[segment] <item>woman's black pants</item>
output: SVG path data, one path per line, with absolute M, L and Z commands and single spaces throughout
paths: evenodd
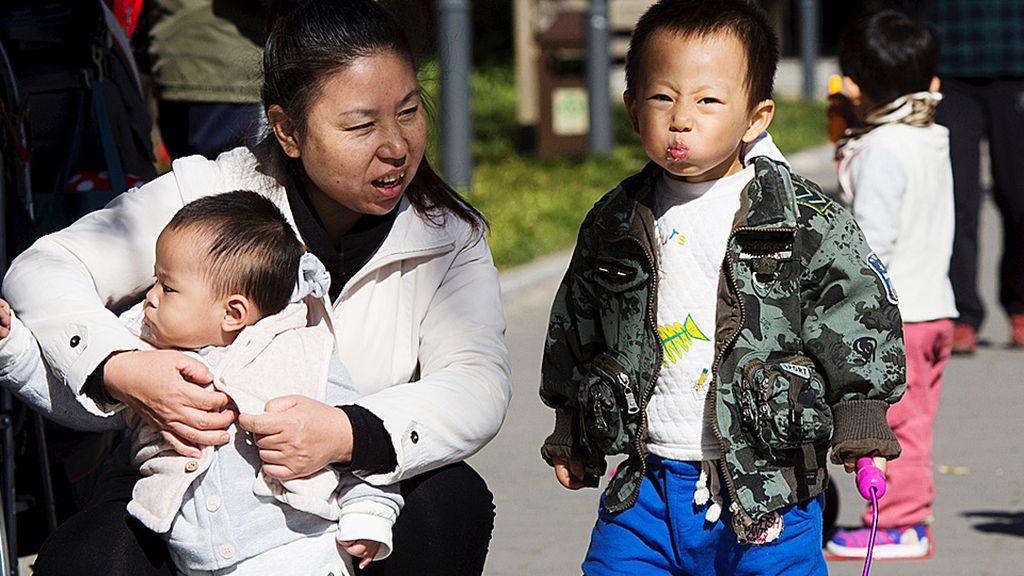
M 493 497 L 482 478 L 466 463 L 457 463 L 402 481 L 401 488 L 405 505 L 394 527 L 394 551 L 386 560 L 373 563 L 368 569 L 355 572 L 366 576 L 454 576 L 482 574 L 494 522 Z M 138 474 L 128 466 L 110 468 L 98 482 L 97 492 L 86 507 L 63 524 L 43 543 L 34 566 L 34 576 L 169 576 L 175 573 L 164 542 L 127 513 L 126 507 Z

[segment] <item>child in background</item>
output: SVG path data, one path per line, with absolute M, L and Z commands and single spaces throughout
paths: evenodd
M 187 349 L 212 370 L 214 386 L 229 395 L 242 413 L 261 413 L 269 400 L 295 393 L 338 405 L 354 400 L 351 380 L 334 353 L 334 341 L 325 301 L 330 279 L 322 264 L 302 246 L 288 221 L 272 201 L 254 192 L 239 191 L 200 198 L 178 211 L 156 241 L 155 283 L 143 301 L 122 315 L 123 322 L 153 348 Z M 233 569 L 232 574 L 352 574 L 350 555 L 360 557 L 362 567 L 391 553 L 391 529 L 403 502 L 395 487 L 377 488 L 330 468 L 306 478 L 282 481 L 263 475 L 257 447 L 232 424 L 227 445 L 203 448 L 201 458 L 182 457 L 162 438 L 161 431 L 127 410 L 134 460 L 142 472 L 127 510 L 145 526 L 166 538 L 177 569 L 185 574 Z M 7 303 L 0 300 L 0 369 L 5 374 L 34 363 L 35 379 L 46 373 L 30 334 L 13 316 Z M 84 408 L 99 418 L 113 416 L 105 401 L 82 396 Z
M 541 397 L 555 412 L 555 430 L 543 444 L 542 454 L 566 489 L 596 486 L 609 454 L 626 454 L 605 491 L 582 570 L 589 576 L 617 574 L 826 574 L 821 548 L 821 495 L 827 481 L 826 453 L 852 471 L 856 458 L 870 455 L 881 468 L 900 448 L 884 416 L 903 391 L 903 356 L 898 308 L 886 296 L 889 282 L 849 213 L 823 196 L 816 185 L 790 172 L 786 164 L 764 156 L 757 139 L 773 118 L 771 94 L 778 57 L 776 37 L 762 9 L 747 1 L 662 0 L 649 8 L 634 29 L 626 63 L 625 105 L 651 163 L 599 200 L 582 224 L 575 252 L 553 304 L 542 369 Z
M 839 148 L 839 180 L 845 197 L 852 201 L 853 213 L 875 253 L 889 270 L 899 298 L 907 361 L 907 387 L 903 399 L 888 411 L 888 420 L 902 447 L 902 456 L 888 466 L 886 496 L 879 501 L 878 533 L 873 556 L 880 558 L 923 558 L 931 555 L 933 541 L 929 527 L 935 494 L 932 467 L 933 424 L 941 390 L 941 374 L 952 350 L 953 320 L 958 315 L 948 273 L 955 225 L 953 186 L 947 129 L 933 122 L 940 80 L 935 76 L 939 49 L 936 33 L 896 11 L 883 11 L 856 22 L 841 38 L 839 61 L 844 75 L 844 89 L 864 127 L 847 133 Z M 862 518 L 864 528 L 838 529 L 825 548 L 838 557 L 865 557 L 872 511 L 866 510 Z

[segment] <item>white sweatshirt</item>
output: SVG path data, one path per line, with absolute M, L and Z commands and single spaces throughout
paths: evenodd
M 899 308 L 904 322 L 919 322 L 958 317 L 948 272 L 955 224 L 952 174 L 949 156 L 948 129 L 937 124 L 924 128 L 895 123 L 878 127 L 846 145 L 838 169 L 839 181 L 847 197 L 852 199 L 853 213 L 870 245 L 887 268 L 899 298 Z

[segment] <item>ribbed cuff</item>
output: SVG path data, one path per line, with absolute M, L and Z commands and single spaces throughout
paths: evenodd
M 555 409 L 555 425 L 554 430 L 545 440 L 541 449 L 541 456 L 549 465 L 553 466 L 553 459 L 557 457 L 566 459 L 570 458 L 574 451 L 574 444 L 572 432 L 572 425 L 575 418 L 575 412 L 568 409 Z
M 889 404 L 882 400 L 866 399 L 842 402 L 832 407 L 834 420 L 833 448 L 831 458 L 833 463 L 840 464 L 849 459 L 864 456 L 878 456 L 890 459 L 898 457 L 901 451 L 898 440 L 885 419 Z
M 117 400 L 113 399 L 106 391 L 104 383 L 104 372 L 106 364 L 110 357 L 105 358 L 86 380 L 81 392 L 90 398 L 99 405 L 104 406 L 108 406 L 116 404 Z
M 106 412 L 113 413 L 121 409 L 124 406 L 118 400 L 110 396 L 105 387 L 105 368 L 109 360 L 120 353 L 135 351 L 136 350 L 118 350 L 111 353 L 99 363 L 99 364 L 87 378 L 82 387 L 81 392 L 87 397 L 95 403 L 97 407 Z
M 356 470 L 369 474 L 379 474 L 393 472 L 397 467 L 397 458 L 391 437 L 384 425 L 382 420 L 369 410 L 361 406 L 355 405 L 338 406 L 348 417 L 352 428 L 353 438 L 353 448 L 352 459 L 349 465 L 351 469 Z
M 336 534 L 337 541 L 370 540 L 382 544 L 372 560 L 376 561 L 383 560 L 391 554 L 393 547 L 392 527 L 394 523 L 393 519 L 370 513 L 343 513 L 338 523 L 338 530 Z

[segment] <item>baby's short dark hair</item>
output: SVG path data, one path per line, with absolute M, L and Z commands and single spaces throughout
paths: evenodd
M 238 293 L 250 298 L 263 316 L 278 313 L 287 306 L 297 281 L 299 265 L 304 248 L 281 210 L 269 199 L 255 192 L 240 190 L 200 198 L 187 204 L 176 213 L 164 230 L 180 232 L 193 232 L 197 234 L 196 241 L 207 247 L 204 275 L 212 290 L 219 295 Z
M 843 74 L 850 77 L 874 104 L 883 104 L 906 94 L 928 90 L 932 79 L 936 74 L 939 56 L 939 37 L 929 25 L 914 20 L 896 10 L 884 10 L 858 20 L 844 31 L 840 40 L 839 63 Z
M 749 107 L 753 108 L 757 103 L 771 98 L 779 57 L 777 36 L 764 11 L 758 6 L 747 0 L 660 0 L 649 8 L 640 18 L 633 31 L 625 63 L 626 91 L 632 92 L 638 79 L 643 73 L 642 66 L 645 53 L 651 37 L 657 32 L 664 31 L 678 35 L 683 38 L 700 37 L 726 32 L 735 36 L 744 48 L 747 62 L 747 86 Z

